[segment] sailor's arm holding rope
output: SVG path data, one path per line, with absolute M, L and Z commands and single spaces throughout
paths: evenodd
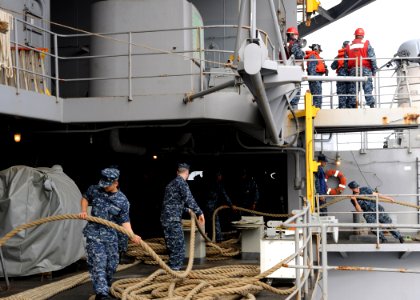
M 133 234 L 133 236 L 131 239 L 132 242 L 136 244 L 139 244 L 141 240 L 141 237 L 138 235 L 134 234 L 133 230 L 132 229 L 131 224 L 130 222 L 126 222 L 121 224 L 123 227 Z M 86 219 L 88 215 L 87 212 L 88 204 L 88 200 L 83 197 L 81 199 L 81 212 L 79 215 L 81 218 Z

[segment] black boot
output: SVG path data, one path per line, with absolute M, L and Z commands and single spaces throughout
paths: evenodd
M 127 255 L 126 252 L 120 252 L 119 257 L 119 264 L 130 264 L 134 263 L 135 259 L 136 258 Z

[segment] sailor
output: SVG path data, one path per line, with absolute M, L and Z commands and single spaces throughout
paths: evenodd
M 298 31 L 296 27 L 289 27 L 286 32 L 287 38 L 287 53 L 289 58 L 292 54 L 296 60 L 301 60 L 304 58 L 305 54 L 302 48 L 304 45 L 299 39 L 299 35 Z M 301 90 L 300 89 L 300 82 L 297 87 L 297 93 L 296 95 L 290 102 L 292 109 L 297 109 L 298 103 L 300 99 Z
M 176 271 L 180 270 L 183 264 L 185 255 L 185 249 L 184 234 L 182 228 L 182 213 L 187 213 L 191 210 L 197 215 L 200 225 L 204 225 L 205 221 L 203 213 L 197 204 L 186 181 L 189 175 L 190 166 L 185 163 L 179 163 L 177 170 L 177 176 L 166 186 L 165 191 L 162 210 L 160 219 L 162 224 L 167 249 L 169 253 L 169 267 Z
M 328 76 L 328 70 L 323 59 L 318 55 L 322 52 L 321 45 L 317 44 L 313 44 L 309 48 L 313 49 L 306 52 L 305 60 L 307 58 L 307 71 L 308 75 L 313 76 L 320 76 L 324 75 Z M 313 105 L 321 109 L 322 103 L 322 81 L 310 81 L 309 84 L 310 91 L 313 96 Z
M 357 28 L 354 33 L 355 37 L 351 44 L 346 45 L 346 54 L 348 58 L 348 71 L 350 76 L 356 76 L 356 74 L 360 76 L 368 76 L 368 80 L 362 84 L 365 96 L 366 105 L 372 108 L 375 108 L 375 98 L 372 96 L 373 86 L 372 76 L 375 76 L 377 69 L 376 56 L 373 48 L 368 40 L 363 40 L 365 33 L 363 28 Z M 356 82 L 349 82 L 349 94 L 350 94 L 348 102 L 351 108 L 356 108 Z M 360 73 L 360 67 L 362 67 L 362 73 Z
M 317 160 L 319 164 L 318 167 L 317 171 L 315 174 L 315 189 L 317 194 L 320 195 L 326 195 L 327 193 L 327 188 L 325 172 L 325 167 L 328 161 L 325 155 L 321 153 L 321 154 L 318 155 Z M 321 216 L 325 216 L 326 215 L 328 210 L 327 207 L 322 207 L 324 208 L 319 208 L 319 212 Z M 319 199 L 319 206 L 326 204 L 326 201 L 325 196 L 320 196 Z
M 236 195 L 238 206 L 244 208 L 251 210 L 255 210 L 260 198 L 259 189 L 257 183 L 253 177 L 249 173 L 247 169 L 242 169 L 237 189 L 237 197 Z M 249 215 L 249 213 L 241 212 L 241 215 Z
M 376 202 L 374 201 L 360 199 L 353 196 L 351 200 L 357 212 L 365 212 L 363 215 L 367 223 L 376 223 Z M 392 198 L 375 192 L 369 187 L 360 187 L 356 181 L 352 181 L 347 185 L 352 191 L 354 195 L 373 195 L 390 200 L 392 202 L 396 201 Z M 391 224 L 392 220 L 387 213 L 383 212 L 385 211 L 382 205 L 378 204 L 379 216 L 379 223 L 387 224 Z M 398 230 L 390 230 L 391 234 L 402 243 L 404 243 L 404 239 Z M 380 242 L 385 243 L 388 242 L 382 231 L 379 231 L 379 236 Z M 372 230 L 375 235 L 376 231 Z
M 205 172 L 204 176 L 205 183 L 202 187 L 207 190 L 204 194 L 206 205 L 206 219 L 208 220 L 207 225 L 207 231 L 212 238 L 213 234 L 212 221 L 214 211 L 221 205 L 228 205 L 232 207 L 232 202 L 225 189 L 223 181 L 223 176 L 220 170 L 215 172 L 211 173 L 207 177 Z M 215 235 L 217 243 L 222 241 L 221 227 L 219 217 L 220 216 L 216 215 L 215 222 Z
M 113 276 L 118 265 L 119 256 L 118 247 L 118 236 L 115 229 L 96 223 L 88 222 L 83 231 L 86 240 L 87 262 L 94 290 L 96 294 L 95 299 L 115 299 L 109 295 L 109 288 L 111 285 Z M 89 204 L 92 206 L 92 216 L 104 219 L 119 224 L 129 231 L 133 232 L 131 226 L 129 215 L 129 203 L 126 196 L 118 189 L 120 172 L 115 168 L 106 168 L 101 171 L 102 178 L 97 185 L 91 185 L 81 199 L 81 211 L 80 215 L 83 219 L 87 217 L 87 208 Z M 135 243 L 140 243 L 141 238 L 133 233 L 134 236 L 132 240 Z
M 331 65 L 331 69 L 336 70 L 337 76 L 348 76 L 347 62 L 346 47 L 349 43 L 349 41 L 343 41 L 342 48 L 338 50 L 338 53 Z M 349 82 L 337 81 L 336 86 L 337 95 L 338 95 L 339 104 L 338 108 L 350 108 L 350 105 L 348 103 L 348 94 L 349 94 L 348 90 Z

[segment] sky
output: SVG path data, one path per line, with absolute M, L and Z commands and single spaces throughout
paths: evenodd
M 323 51 L 321 55 L 325 58 L 331 58 L 335 57 L 344 40 L 350 40 L 354 39 L 354 32 L 356 28 L 360 27 L 365 30 L 365 39 L 369 40 L 375 51 L 377 58 L 390 58 L 395 54 L 402 43 L 412 39 L 416 39 L 420 38 L 419 18 L 420 0 L 401 0 L 397 1 L 387 0 L 377 0 L 372 3 L 306 37 L 309 46 L 314 43 L 320 44 Z M 320 0 L 322 7 L 328 8 L 340 2 L 340 0 Z

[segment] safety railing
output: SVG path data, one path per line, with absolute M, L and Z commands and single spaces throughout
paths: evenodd
M 156 78 L 169 78 L 183 76 L 199 76 L 199 90 L 205 89 L 210 76 L 235 76 L 230 70 L 229 58 L 233 55 L 237 29 L 237 25 L 217 25 L 197 27 L 190 27 L 124 32 L 100 33 L 58 34 L 22 20 L 15 17 L 13 28 L 19 29 L 18 23 L 23 23 L 49 36 L 52 46 L 50 51 L 30 46 L 16 41 L 23 40 L 19 30 L 12 30 L 11 41 L 13 48 L 15 78 L 13 81 L 18 93 L 20 89 L 28 89 L 22 83 L 22 77 L 30 77 L 30 81 L 39 80 L 43 85 L 39 92 L 56 95 L 57 100 L 60 96 L 60 87 L 77 83 L 82 84 L 107 80 L 125 80 L 127 88 L 120 96 L 127 96 L 129 100 L 133 98 L 133 80 Z M 404 62 L 416 60 L 417 58 L 377 58 L 377 64 L 381 67 L 375 77 L 372 77 L 374 86 L 372 95 L 376 100 L 378 107 L 391 107 L 401 103 L 410 106 L 419 101 L 420 99 L 412 99 L 415 92 L 410 91 L 408 81 L 420 77 L 407 75 L 401 76 L 396 76 L 393 69 L 387 67 L 395 65 L 407 73 L 410 68 L 417 68 Z M 179 73 L 159 72 L 153 73 L 149 71 L 141 75 L 135 74 L 134 65 L 135 58 L 147 56 L 152 59 L 162 55 L 179 56 L 197 66 L 196 71 Z M 90 56 L 88 52 L 81 55 L 62 56 L 57 52 L 63 40 L 74 39 L 90 39 L 90 38 L 103 40 L 126 48 L 115 53 L 103 53 Z M 109 59 L 122 59 L 126 60 L 127 68 L 126 74 L 107 74 L 103 76 L 90 77 L 78 76 L 74 77 L 63 75 L 69 72 L 64 65 L 69 64 L 76 66 L 80 65 L 88 69 L 87 62 Z M 195 41 L 190 49 L 160 49 L 150 45 L 135 42 L 136 38 L 143 35 L 166 33 L 171 32 L 189 32 Z M 322 108 L 338 108 L 338 96 L 356 97 L 360 100 L 364 98 L 362 83 L 356 84 L 356 94 L 339 95 L 336 90 L 334 81 L 323 82 Z M 20 48 L 29 51 L 41 58 L 45 68 L 41 71 L 23 66 L 19 54 Z M 269 57 L 275 61 L 278 57 L 277 50 L 266 32 L 260 30 L 260 37 L 269 49 Z M 302 82 L 302 89 L 301 96 L 308 89 L 307 82 Z M 398 87 L 406 86 L 407 91 L 398 91 Z M 328 66 L 334 59 L 325 59 Z M 360 101 L 359 107 L 364 108 L 364 101 Z M 145 50 L 141 53 L 135 50 L 139 48 Z M 248 26 L 243 30 L 251 30 Z M 307 59 L 302 63 L 306 65 Z
M 21 84 L 21 76 L 39 78 L 53 85 L 53 89 L 49 88 L 48 93 L 60 98 L 60 88 L 67 84 L 102 81 L 107 80 L 122 80 L 127 81 L 127 89 L 121 96 L 127 96 L 132 100 L 133 92 L 133 80 L 153 78 L 167 78 L 183 76 L 198 76 L 200 81 L 200 90 L 204 89 L 209 76 L 213 74 L 219 76 L 233 76 L 232 72 L 226 71 L 230 68 L 229 59 L 234 54 L 233 43 L 231 49 L 227 48 L 214 47 L 215 42 L 208 42 L 209 47 L 205 48 L 204 41 L 220 39 L 225 46 L 225 40 L 236 38 L 237 25 L 216 25 L 196 27 L 189 27 L 123 32 L 97 33 L 58 34 L 14 17 L 14 29 L 11 33 L 11 45 L 13 49 L 13 66 L 15 77 L 11 84 L 15 86 L 18 94 L 20 89 L 29 89 Z M 163 55 L 170 56 L 177 56 L 184 60 L 188 60 L 197 67 L 193 72 L 175 72 L 169 74 L 170 66 L 161 73 L 153 73 L 153 69 L 149 70 L 147 74 L 135 75 L 134 64 L 135 58 L 149 56 L 151 60 Z M 63 75 L 70 72 L 62 65 L 69 64 L 73 66 L 83 65 L 86 69 L 89 63 L 94 64 L 101 60 L 105 61 L 107 59 L 123 59 L 127 65 L 127 70 L 124 75 L 111 72 L 103 76 L 87 77 L 79 76 L 74 77 Z M 119 49 L 111 53 L 102 53 L 94 55 L 89 55 L 89 49 L 85 47 L 86 52 L 78 55 L 64 56 L 59 53 L 60 45 L 70 39 L 101 39 L 101 42 L 112 44 L 111 48 L 122 47 L 126 50 Z M 191 36 L 191 47 L 179 50 L 174 47 L 170 49 L 163 49 L 141 42 L 141 36 L 167 34 L 173 32 L 188 32 Z M 18 41 L 23 40 L 19 29 L 18 23 L 30 26 L 42 33 L 50 36 L 52 52 L 29 46 Z M 45 67 L 42 71 L 23 66 L 18 49 L 25 49 L 45 58 Z M 266 32 L 258 30 L 260 38 L 268 46 L 270 59 L 275 59 L 276 49 Z M 226 29 L 235 32 L 235 36 L 225 37 Z M 212 36 L 206 37 L 206 31 L 212 31 Z M 250 30 L 250 27 L 243 27 L 243 30 Z
M 375 107 L 389 108 L 399 106 L 409 106 L 418 105 L 420 98 L 416 96 L 418 92 L 416 89 L 420 88 L 420 69 L 417 64 L 418 57 L 411 57 L 397 58 L 376 58 L 378 69 L 375 76 L 369 76 L 363 75 L 363 60 L 370 60 L 361 58 L 361 63 L 356 59 L 343 58 L 343 61 L 355 60 L 355 75 L 352 76 L 366 77 L 366 80 L 371 81 L 372 87 L 372 91 L 371 96 L 375 98 Z M 319 76 L 322 83 L 322 94 L 313 94 L 313 96 L 322 96 L 322 109 L 334 109 L 339 107 L 339 97 L 354 97 L 358 108 L 366 108 L 364 88 L 362 87 L 367 83 L 363 81 L 352 83 L 356 92 L 354 94 L 348 93 L 343 94 L 337 92 L 336 83 L 343 77 L 335 75 L 335 70 L 331 70 L 330 66 L 334 59 L 328 59 L 324 58 L 325 63 L 329 71 L 329 76 L 334 76 L 338 80 L 327 80 L 324 76 Z M 316 62 L 316 59 L 305 59 L 296 61 L 303 66 L 306 71 L 308 62 Z M 302 82 L 301 91 L 302 96 L 306 90 L 309 90 L 308 82 Z M 416 76 L 407 74 L 411 71 L 417 71 Z M 301 101 L 299 108 L 303 108 L 303 101 Z M 397 75 L 402 72 L 405 75 Z
M 301 238 L 299 235 L 303 235 L 303 241 L 305 242 L 301 248 L 297 247 L 296 252 L 304 257 L 308 254 L 308 259 L 304 259 L 302 263 L 296 262 L 294 266 L 286 263 L 288 268 L 296 268 L 296 276 L 298 276 L 300 270 L 304 270 L 302 274 L 296 282 L 296 290 L 294 294 L 297 299 L 304 298 L 307 293 L 307 285 L 312 283 L 312 286 L 321 286 L 322 299 L 328 299 L 328 275 L 329 271 L 358 271 L 381 272 L 390 272 L 401 273 L 403 269 L 399 268 L 364 267 L 362 266 L 336 266 L 328 264 L 328 246 L 331 242 L 328 238 L 328 232 L 338 229 L 341 236 L 343 232 L 353 232 L 356 230 L 375 230 L 376 234 L 376 246 L 375 251 L 381 247 L 379 236 L 379 231 L 392 230 L 418 231 L 420 228 L 420 222 L 412 223 L 408 222 L 404 224 L 400 223 L 387 224 L 378 222 L 380 214 L 385 212 L 379 210 L 380 197 L 378 195 L 370 196 L 375 204 L 376 208 L 375 212 L 368 212 L 376 215 L 376 223 L 368 223 L 350 222 L 345 219 L 338 222 L 325 222 L 321 221 L 319 209 L 319 197 L 327 197 L 327 204 L 331 199 L 332 195 L 316 195 L 317 210 L 315 214 L 311 214 L 309 207 L 305 206 L 301 211 L 297 211 L 296 215 L 281 223 L 278 227 L 285 228 L 295 227 L 295 242 L 297 246 Z M 386 211 L 387 214 L 399 214 L 405 216 L 409 214 L 419 216 L 419 207 L 410 201 L 407 205 L 411 206 L 409 210 Z M 367 212 L 342 211 L 332 211 L 328 210 L 328 216 L 338 216 L 339 220 L 345 214 L 357 215 L 364 214 Z M 312 251 L 312 239 L 320 253 L 320 259 L 317 264 L 315 259 L 311 254 L 304 252 L 307 250 Z M 417 197 L 420 195 L 414 194 L 399 194 L 397 195 L 387 195 L 397 199 L 400 197 Z M 354 195 L 334 195 L 336 203 L 342 202 L 337 200 L 347 198 Z M 403 273 L 415 273 L 419 274 L 420 270 L 410 269 L 404 269 Z M 407 247 L 402 245 L 400 250 L 395 251 L 404 252 Z M 315 271 L 318 271 L 317 282 L 313 284 L 315 277 Z M 313 237 L 305 240 L 305 235 Z M 365 198 L 369 195 L 359 195 Z M 400 201 L 395 201 L 399 204 L 404 204 Z M 318 236 L 320 238 L 313 239 L 314 236 Z M 358 248 L 356 243 L 352 246 Z M 413 247 L 410 247 L 410 251 L 413 251 Z M 292 295 L 286 299 L 291 299 Z

